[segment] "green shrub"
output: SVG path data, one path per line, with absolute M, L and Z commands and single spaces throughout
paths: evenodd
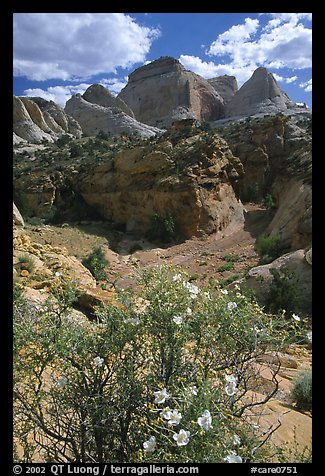
M 226 263 L 218 267 L 218 272 L 220 272 L 229 271 L 234 269 L 234 262 L 233 262 L 229 261 L 231 262 L 226 262 Z
M 70 312 L 68 305 L 71 299 L 49 299 L 42 308 L 31 307 L 28 313 L 18 306 L 14 306 L 14 435 L 22 450 L 24 462 L 31 462 L 35 451 L 41 447 L 44 460 L 51 462 L 78 462 L 82 463 L 105 462 L 218 463 L 236 452 L 238 462 L 269 461 L 264 428 L 259 432 L 244 416 L 252 413 L 252 406 L 264 404 L 277 391 L 276 370 L 270 369 L 270 391 L 259 400 L 252 402 L 247 395 L 256 367 L 256 358 L 269 350 L 282 350 L 288 343 L 288 325 L 282 316 L 269 316 L 254 302 L 248 300 L 240 293 L 232 295 L 219 289 L 199 288 L 189 281 L 189 275 L 172 266 L 161 266 L 147 270 L 140 270 L 135 293 L 129 290 L 118 292 L 119 306 L 104 306 L 97 309 L 95 320 L 84 322 Z
M 275 208 L 275 203 L 272 195 L 271 194 L 267 194 L 263 199 L 262 202 L 262 206 L 268 209 L 272 209 Z
M 243 201 L 248 202 L 257 202 L 259 198 L 260 194 L 260 187 L 258 183 L 257 182 L 253 182 L 249 184 L 245 192 L 243 197 Z
M 224 261 L 232 263 L 237 262 L 241 260 L 241 256 L 237 255 L 224 255 L 222 258 Z
M 35 267 L 35 265 L 34 261 L 32 257 L 26 254 L 23 254 L 18 257 L 18 262 L 17 266 L 18 266 L 20 270 L 26 270 L 31 274 L 33 271 Z
M 293 382 L 293 387 L 291 391 L 291 398 L 294 403 L 296 403 L 297 407 L 304 409 L 311 408 L 312 402 L 312 371 L 308 370 L 304 370 L 299 373 Z
M 99 247 L 93 250 L 87 257 L 83 259 L 82 264 L 90 271 L 97 281 L 103 280 L 107 280 L 107 275 L 104 270 L 109 264 L 108 260 L 105 257 L 104 251 Z
M 280 270 L 271 267 L 270 272 L 274 278 L 270 284 L 267 301 L 267 307 L 270 312 L 277 312 L 284 309 L 288 312 L 299 312 L 303 296 L 301 287 L 298 283 L 293 274 L 285 270 Z
M 256 248 L 258 253 L 260 257 L 260 264 L 265 264 L 269 263 L 273 261 L 277 258 L 282 255 L 285 249 L 280 236 L 278 235 L 271 237 L 264 235 L 258 237 L 256 244 Z
M 177 229 L 176 221 L 174 215 L 169 211 L 165 216 L 159 215 L 161 214 L 156 213 L 151 217 L 151 221 L 150 228 L 148 232 L 148 238 L 152 240 L 160 240 L 164 242 L 170 242 L 176 237 Z

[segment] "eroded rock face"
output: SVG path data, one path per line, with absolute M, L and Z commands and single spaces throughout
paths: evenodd
M 284 246 L 292 250 L 302 248 L 311 244 L 311 225 L 312 203 L 311 173 L 312 159 L 311 114 L 287 116 L 278 114 L 261 118 L 253 118 L 242 121 L 233 122 L 216 130 L 226 139 L 234 155 L 239 157 L 245 169 L 245 174 L 239 184 L 239 195 L 243 201 L 258 200 L 262 201 L 267 194 L 271 194 L 274 200 L 274 211 L 275 215 L 267 231 L 271 236 L 280 235 Z
M 47 101 L 41 98 L 13 97 L 13 120 L 14 144 L 25 141 L 33 143 L 45 140 L 51 142 L 64 133 L 69 133 L 80 139 L 82 133 L 81 128 L 75 120 L 64 113 L 63 109 L 52 101 Z
M 14 96 L 13 99 L 13 130 L 16 135 L 25 140 L 29 142 L 36 142 L 41 141 L 44 139 L 51 142 L 54 141 L 47 127 L 47 131 L 45 131 L 38 126 L 33 120 L 30 115 L 23 101 L 19 98 Z M 41 116 L 41 112 L 38 107 L 38 116 Z M 16 141 L 17 144 L 17 138 Z
M 252 76 L 236 93 L 226 107 L 226 117 L 237 116 L 248 116 L 260 113 L 269 114 L 284 111 L 294 106 L 294 105 L 286 93 L 280 89 L 273 75 L 265 67 L 260 67 L 254 71 Z
M 158 127 L 168 127 L 173 121 L 189 118 L 205 121 L 216 120 L 224 115 L 224 103 L 223 99 L 209 82 L 195 73 L 185 70 L 184 66 L 177 60 L 171 57 L 163 57 L 137 69 L 129 75 L 128 84 L 123 88 L 118 97 L 124 101 L 132 110 L 137 120 Z
M 238 90 L 238 86 L 236 78 L 234 76 L 225 75 L 213 78 L 207 80 L 214 88 L 217 92 L 224 100 L 224 104 L 228 103 Z
M 114 135 L 124 134 L 135 135 L 148 138 L 153 136 L 162 131 L 161 130 L 139 122 L 135 119 L 121 110 L 119 107 L 106 107 L 86 101 L 80 94 L 75 94 L 66 104 L 65 111 L 74 118 L 80 125 L 85 136 L 91 136 L 96 135 L 101 131 Z
M 176 132 L 151 142 L 138 145 L 120 150 L 109 157 L 87 163 L 87 168 L 82 162 L 73 164 L 60 163 L 60 171 L 49 175 L 45 171 L 34 174 L 17 176 L 15 182 L 16 191 L 24 190 L 25 199 L 37 216 L 50 212 L 49 203 L 60 213 L 60 209 L 67 210 L 67 202 L 62 199 L 66 190 L 78 197 L 101 217 L 126 227 L 127 230 L 145 233 L 151 228 L 153 215 L 157 214 L 163 218 L 170 213 L 174 216 L 181 237 L 187 237 L 221 230 L 234 221 L 243 221 L 243 207 L 234 190 L 243 171 L 241 161 L 232 154 L 226 142 L 218 136 L 212 136 L 202 132 L 189 137 L 177 137 Z
M 107 107 L 117 107 L 121 109 L 124 113 L 134 118 L 134 114 L 131 109 L 127 106 L 123 100 L 118 97 L 114 97 L 107 88 L 99 84 L 93 84 L 88 88 L 82 96 L 85 100 L 93 104 L 96 104 L 100 106 Z

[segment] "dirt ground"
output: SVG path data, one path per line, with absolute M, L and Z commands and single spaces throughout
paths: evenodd
M 156 242 L 152 243 L 141 237 L 133 234 L 120 232 L 113 229 L 106 222 L 81 222 L 77 224 L 49 225 L 38 226 L 26 225 L 25 232 L 35 241 L 42 244 L 48 244 L 58 247 L 65 247 L 70 255 L 76 256 L 80 261 L 98 247 L 102 247 L 109 262 L 108 273 L 110 279 L 119 287 L 132 286 L 134 270 L 137 266 L 144 267 L 149 267 L 162 262 L 172 263 L 180 266 L 190 274 L 191 280 L 199 284 L 207 283 L 211 278 L 222 282 L 226 280 L 239 279 L 249 269 L 258 264 L 258 256 L 254 246 L 256 237 L 263 233 L 272 217 L 269 211 L 259 207 L 255 204 L 246 204 L 245 223 L 230 226 L 221 232 L 202 237 L 196 237 L 177 244 L 168 245 Z

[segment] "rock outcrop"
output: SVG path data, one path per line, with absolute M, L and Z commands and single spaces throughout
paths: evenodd
M 53 101 L 48 101 L 42 98 L 38 97 L 32 97 L 28 99 L 30 99 L 38 105 L 42 112 L 45 120 L 51 129 L 55 132 L 59 134 L 64 133 L 70 134 L 79 139 L 82 135 L 82 131 L 80 126 L 76 120 L 71 116 L 67 114 L 62 107 L 58 105 Z
M 13 202 L 13 224 L 16 225 L 24 226 L 24 222 L 23 218 L 16 205 Z
M 245 169 L 245 174 L 239 182 L 239 195 L 244 202 L 252 200 L 262 200 L 267 194 L 271 194 L 274 201 L 275 215 L 267 230 L 271 236 L 280 235 L 284 246 L 292 250 L 308 246 L 311 242 L 312 190 L 311 186 L 312 156 L 311 113 L 288 116 L 280 114 L 243 120 L 226 124 L 216 129 L 220 135 L 226 139 L 234 155 L 239 157 Z
M 38 126 L 33 120 L 30 115 L 22 99 L 14 96 L 13 101 L 13 130 L 16 135 L 25 140 L 29 142 L 36 142 L 44 140 L 44 139 L 53 143 L 53 139 L 47 127 L 47 131 L 45 131 Z M 41 113 L 39 110 L 38 108 L 38 112 Z
M 258 266 L 249 270 L 247 276 L 243 280 L 246 287 L 253 290 L 258 300 L 264 304 L 268 304 L 269 298 L 270 286 L 274 279 L 271 270 L 277 270 L 282 277 L 286 276 L 299 293 L 299 302 L 295 303 L 299 310 L 306 313 L 311 314 L 312 304 L 312 266 L 310 263 L 310 250 L 301 249 L 283 255 L 272 262 L 268 264 Z
M 101 217 L 120 225 L 131 231 L 137 231 L 143 234 L 149 231 L 152 225 L 152 217 L 156 214 L 163 219 L 171 213 L 177 225 L 179 235 L 185 238 L 206 233 L 222 230 L 232 222 L 243 222 L 243 207 L 234 190 L 243 171 L 241 162 L 231 152 L 225 141 L 219 137 L 200 132 L 187 138 L 176 127 L 167 135 L 138 145 L 136 138 L 131 146 L 118 149 L 109 156 L 105 156 L 100 160 L 89 160 L 86 167 L 83 161 L 71 163 L 59 160 L 56 164 L 60 171 L 50 174 L 45 170 L 36 174 L 17 174 L 15 178 L 15 192 L 23 191 L 26 204 L 39 216 L 50 213 L 49 206 L 55 207 L 59 215 L 61 208 L 65 214 L 68 208 L 67 193 L 72 194 L 97 213 Z
M 118 97 L 114 97 L 107 88 L 99 84 L 93 84 L 88 88 L 82 96 L 85 100 L 93 104 L 96 104 L 100 106 L 107 107 L 117 107 L 123 111 L 126 114 L 134 118 L 134 114 L 132 110 L 127 106 L 123 100 Z
M 242 86 L 227 105 L 226 110 L 226 117 L 239 116 L 249 116 L 261 113 L 266 114 L 275 113 L 285 111 L 290 108 L 295 107 L 293 103 L 285 92 L 280 89 L 273 75 L 265 67 L 260 67 L 255 70 L 251 78 L 246 82 Z
M 65 114 L 63 109 L 52 101 L 47 101 L 41 98 L 13 97 L 13 119 L 14 145 L 24 141 L 33 143 L 45 140 L 51 142 L 61 135 L 67 133 L 79 138 L 82 134 L 80 127 L 74 119 Z
M 224 115 L 224 103 L 223 99 L 209 82 L 195 73 L 185 70 L 184 66 L 177 60 L 171 57 L 162 57 L 150 63 L 137 69 L 129 75 L 128 83 L 122 90 L 118 96 L 132 109 L 137 120 L 158 127 L 168 127 L 173 121 L 189 118 L 205 121 L 216 120 Z
M 225 75 L 213 78 L 207 80 L 214 88 L 217 92 L 224 100 L 224 104 L 228 104 L 231 99 L 235 94 L 238 90 L 238 86 L 236 78 L 234 76 Z
M 162 130 L 143 124 L 124 112 L 118 107 L 109 107 L 103 106 L 89 102 L 83 98 L 80 94 L 76 94 L 66 103 L 65 110 L 68 114 L 75 118 L 80 125 L 85 136 L 92 136 L 96 135 L 101 131 L 113 135 L 118 135 L 122 134 L 135 135 L 146 138 L 154 136 Z

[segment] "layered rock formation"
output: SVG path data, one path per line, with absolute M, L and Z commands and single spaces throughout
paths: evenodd
M 107 107 L 117 107 L 123 111 L 126 114 L 134 118 L 134 114 L 132 110 L 127 106 L 123 100 L 118 97 L 114 97 L 107 88 L 99 84 L 93 84 L 88 88 L 82 96 L 85 100 L 93 104 L 96 104 L 100 106 Z
M 222 98 L 225 104 L 229 103 L 229 102 L 238 90 L 238 86 L 236 78 L 234 76 L 224 75 L 218 77 L 212 78 L 207 80 L 214 88 L 217 92 Z
M 139 122 L 128 114 L 124 112 L 118 107 L 104 106 L 89 102 L 85 99 L 80 94 L 76 94 L 68 100 L 65 107 L 65 111 L 70 115 L 77 120 L 80 125 L 85 136 L 91 136 L 96 135 L 101 131 L 113 135 L 128 134 L 147 138 L 155 135 L 161 131 L 161 130 Z M 88 91 L 87 97 L 91 96 L 93 101 L 94 94 Z
M 202 133 L 187 138 L 181 137 L 177 139 L 177 131 L 169 137 L 160 138 L 147 144 L 133 145 L 99 161 L 88 162 L 86 168 L 83 162 L 70 164 L 63 161 L 58 163 L 60 171 L 50 174 L 45 170 L 33 175 L 24 173 L 15 179 L 15 188 L 17 193 L 23 190 L 25 202 L 33 209 L 35 216 L 49 211 L 49 203 L 60 212 L 60 206 L 65 212 L 68 207 L 67 199 L 63 199 L 67 191 L 80 199 L 102 217 L 115 223 L 125 226 L 127 230 L 146 233 L 152 225 L 152 218 L 155 214 L 163 218 L 170 214 L 174 217 L 180 236 L 187 238 L 204 232 L 209 233 L 223 229 L 233 221 L 243 221 L 243 206 L 236 196 L 234 190 L 243 171 L 241 162 L 232 154 L 225 141 L 219 137 Z
M 268 193 L 273 196 L 276 213 L 267 231 L 271 236 L 280 235 L 284 246 L 291 250 L 302 248 L 309 245 L 311 241 L 312 231 L 311 227 L 312 203 L 311 173 L 312 157 L 311 115 L 307 114 L 289 117 L 279 114 L 268 117 L 256 118 L 240 122 L 234 122 L 217 129 L 218 133 L 226 139 L 234 155 L 240 158 L 245 170 L 245 174 L 239 184 L 239 194 L 243 201 L 256 200 L 262 200 Z
M 293 107 L 294 105 L 286 93 L 280 89 L 273 75 L 265 67 L 260 67 L 254 71 L 252 76 L 236 93 L 227 105 L 226 110 L 226 117 L 239 116 L 248 116 L 261 113 L 266 114 L 281 112 Z
M 47 101 L 41 98 L 13 97 L 13 120 L 14 144 L 25 141 L 33 143 L 45 140 L 51 142 L 60 135 L 67 133 L 71 134 L 76 137 L 81 137 L 82 132 L 80 127 L 74 119 L 66 114 L 63 109 L 52 101 Z
M 216 120 L 224 115 L 224 103 L 223 99 L 209 82 L 195 73 L 185 70 L 184 66 L 177 60 L 171 57 L 162 57 L 150 63 L 137 69 L 129 75 L 128 84 L 123 88 L 118 97 L 124 101 L 133 111 L 137 120 L 158 127 L 168 127 L 173 121 L 188 118 L 192 118 L 204 121 Z

